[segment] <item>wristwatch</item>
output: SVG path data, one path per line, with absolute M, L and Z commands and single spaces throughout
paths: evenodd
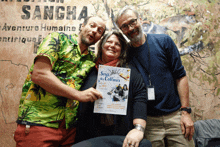
M 189 107 L 181 107 L 180 111 L 181 109 L 181 111 L 185 111 L 190 114 L 191 112 L 191 108 Z

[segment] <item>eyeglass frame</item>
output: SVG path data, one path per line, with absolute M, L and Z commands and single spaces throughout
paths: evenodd
M 124 24 L 119 28 L 123 31 L 127 31 L 129 29 L 129 25 L 130 27 L 134 27 L 137 23 L 138 18 L 134 19 L 131 19 L 128 24 Z

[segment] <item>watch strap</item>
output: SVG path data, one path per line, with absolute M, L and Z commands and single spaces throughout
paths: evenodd
M 189 107 L 182 107 L 181 106 L 180 111 L 185 111 L 189 113 L 191 113 L 191 108 Z

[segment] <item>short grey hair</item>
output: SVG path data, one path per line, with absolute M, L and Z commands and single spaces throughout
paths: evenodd
M 137 18 L 139 18 L 139 16 L 140 16 L 138 11 L 133 7 L 135 6 L 127 5 L 120 10 L 119 11 L 116 15 L 115 19 L 114 20 L 117 26 L 119 27 L 118 24 L 118 19 L 125 13 L 129 10 L 133 11 Z

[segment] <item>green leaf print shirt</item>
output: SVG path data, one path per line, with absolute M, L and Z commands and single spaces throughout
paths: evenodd
M 59 126 L 59 121 L 65 117 L 66 124 L 66 128 L 73 127 L 77 119 L 76 116 L 79 102 L 76 100 L 67 99 L 67 98 L 54 95 L 46 91 L 42 88 L 31 81 L 31 74 L 33 70 L 34 64 L 33 64 L 30 69 L 22 89 L 22 96 L 20 100 L 19 110 L 18 115 L 17 123 L 24 124 L 37 125 L 41 125 L 49 127 L 58 128 Z M 39 47 L 35 60 L 40 56 L 48 57 L 51 63 L 52 67 L 52 71 L 54 75 L 58 78 L 64 83 L 75 89 L 79 90 L 84 79 L 93 66 L 95 66 L 94 60 L 95 56 L 91 51 L 81 54 L 76 38 L 78 37 L 75 34 L 67 36 L 66 34 L 54 32 L 48 35 L 42 42 Z

